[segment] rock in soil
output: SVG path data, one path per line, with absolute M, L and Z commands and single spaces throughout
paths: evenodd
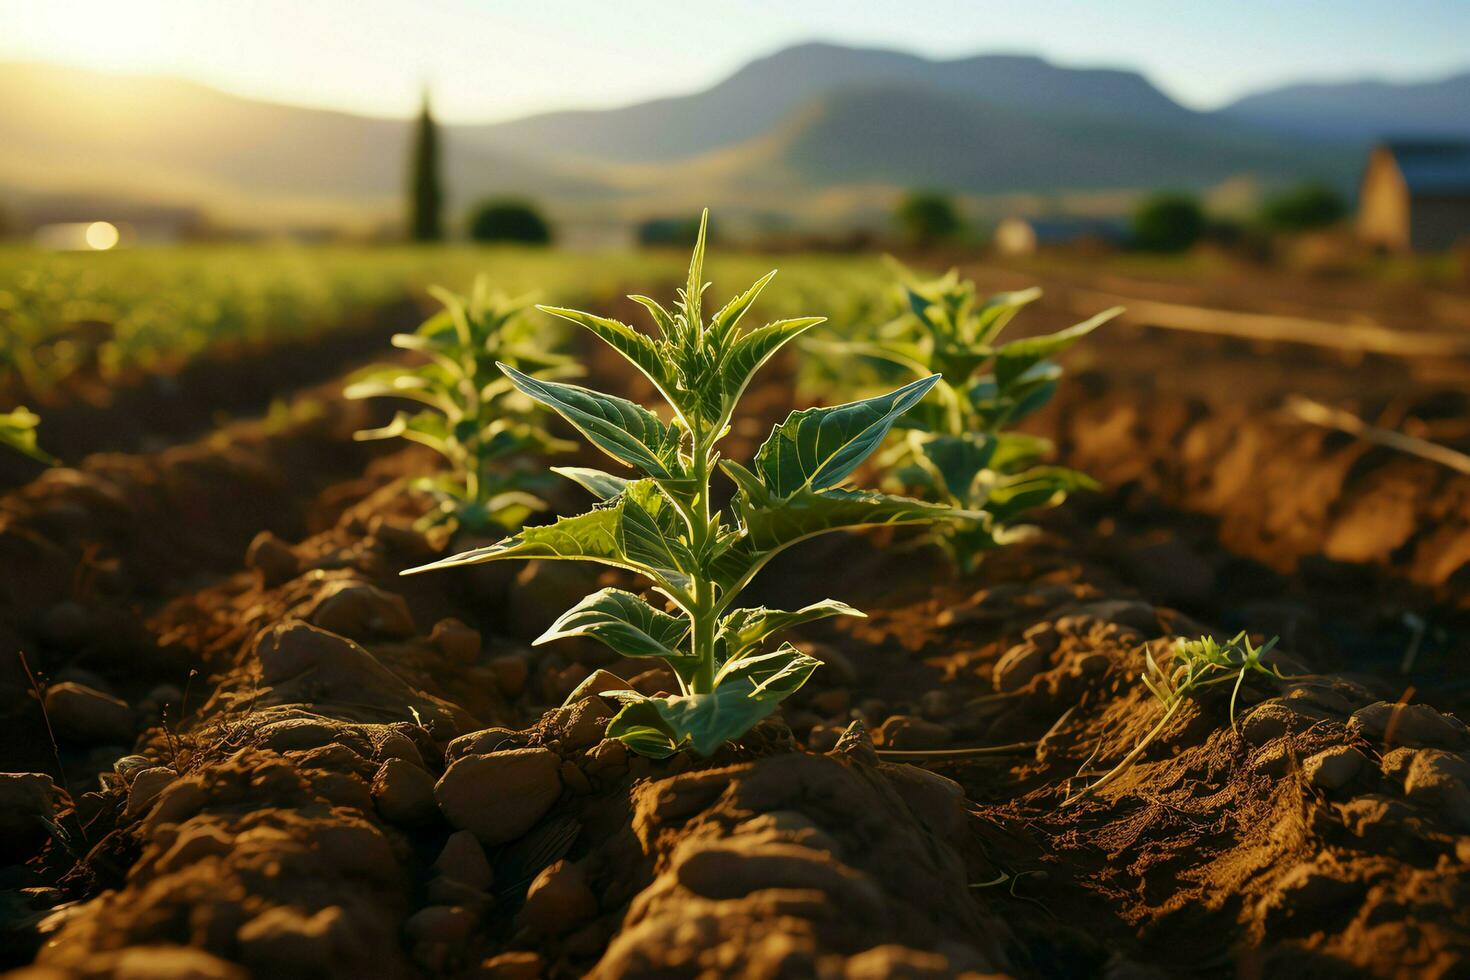
M 545 748 L 524 748 L 459 758 L 450 765 L 434 789 L 441 810 L 454 827 L 472 832 L 485 845 L 501 844 L 525 834 L 555 803 L 561 792 L 560 757 Z
M 79 683 L 63 682 L 47 687 L 44 704 L 51 725 L 60 739 L 77 742 L 125 745 L 131 743 L 134 735 L 135 717 L 132 708 L 120 699 Z

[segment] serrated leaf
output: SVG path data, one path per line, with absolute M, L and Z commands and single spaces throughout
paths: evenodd
M 679 437 L 677 430 L 634 402 L 575 385 L 532 378 L 505 364 L 498 364 L 500 368 L 523 393 L 557 412 L 600 449 L 619 460 L 657 478 L 679 478 L 682 474 L 677 456 Z
M 404 575 L 498 560 L 539 558 L 558 560 L 584 560 L 639 572 L 684 605 L 689 602 L 685 591 L 689 581 L 685 568 L 669 561 L 669 554 L 683 561 L 678 540 L 653 541 L 653 536 L 676 535 L 678 516 L 651 479 L 633 483 L 615 499 L 584 514 L 560 518 L 554 524 L 523 528 L 518 534 L 497 543 L 404 571 Z
M 570 309 L 546 306 L 537 306 L 541 311 L 583 326 L 604 341 L 642 372 L 674 408 L 681 409 L 673 400 L 673 387 L 667 374 L 667 368 L 653 339 L 628 325 L 612 319 Z
M 623 590 L 607 588 L 586 597 L 560 617 L 532 645 L 539 645 L 566 637 L 589 636 L 597 639 L 622 657 L 653 657 L 674 661 L 691 659 L 680 647 L 689 630 L 688 620 L 655 608 L 638 596 Z
M 720 637 L 725 641 L 726 659 L 735 659 L 756 648 L 775 632 L 806 623 L 837 616 L 849 616 L 866 617 L 865 613 L 837 600 L 827 599 L 791 612 L 760 607 L 737 609 L 722 620 L 720 627 Z
M 640 753 L 645 746 L 665 755 L 687 746 L 700 756 L 710 756 L 728 740 L 739 737 L 764 718 L 769 716 L 784 698 L 800 688 L 820 662 L 788 645 L 770 654 L 746 658 L 726 666 L 712 692 L 628 702 L 607 727 L 606 736 L 620 739 Z
M 1099 314 L 1082 323 L 1052 334 L 1013 341 L 995 349 L 994 375 L 1002 392 L 1026 371 L 1039 362 L 1056 355 L 1122 312 L 1122 307 L 1115 307 Z
M 804 489 L 823 490 L 839 484 L 882 442 L 896 418 L 918 403 L 941 378 L 936 374 L 911 383 L 884 395 L 838 406 L 808 409 L 793 413 L 774 430 L 756 454 L 756 470 L 765 486 L 780 498 Z
M 762 654 L 733 658 L 725 663 L 717 674 L 714 683 L 715 692 L 730 685 L 743 686 L 749 683 L 748 698 L 773 699 L 778 703 L 800 688 L 822 662 L 787 643 L 781 645 L 777 650 Z
M 782 320 L 766 325 L 739 337 L 731 347 L 720 368 L 720 383 L 722 391 L 723 413 L 727 414 L 743 394 L 753 376 L 788 342 L 824 320 L 823 316 Z
M 760 278 L 744 292 L 734 297 L 714 315 L 710 323 L 710 330 L 717 344 L 723 342 L 738 326 L 739 321 L 753 304 L 765 287 L 777 273 L 774 269 Z

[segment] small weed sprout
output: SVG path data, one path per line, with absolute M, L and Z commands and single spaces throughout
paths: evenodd
M 773 430 L 748 466 L 721 457 L 717 444 L 728 433 L 737 404 L 756 372 L 788 342 L 822 320 L 818 316 L 784 319 L 750 330 L 739 324 L 774 273 L 768 274 L 706 319 L 703 310 L 706 212 L 678 302 L 672 310 L 647 297 L 631 297 L 649 311 L 658 331 L 651 335 L 609 318 L 567 309 L 541 308 L 588 329 L 639 369 L 667 402 L 672 422 L 631 401 L 577 386 L 533 377 L 507 364 L 501 368 L 518 390 L 557 411 L 596 447 L 640 474 L 635 479 L 586 468 L 556 468 L 599 500 L 588 512 L 530 528 L 492 545 L 404 573 L 507 559 L 583 560 L 636 572 L 671 604 L 663 609 L 628 591 L 609 587 L 587 597 L 558 619 L 536 643 L 577 636 L 592 636 L 623 656 L 667 661 L 679 681 L 678 695 L 651 698 L 630 690 L 601 693 L 623 704 L 605 731 L 640 754 L 663 758 L 685 747 L 704 757 L 748 731 L 805 683 L 820 662 L 788 643 L 769 648 L 771 635 L 792 625 L 860 611 L 830 599 L 794 611 L 734 606 L 746 584 L 778 553 L 815 535 L 862 526 L 927 523 L 955 516 L 945 505 L 843 488 L 849 476 L 880 443 L 896 420 L 923 398 L 939 379 L 927 376 L 886 394 L 850 404 L 794 411 Z M 718 467 L 737 487 L 726 514 L 712 509 L 711 479 Z
M 1243 631 L 1223 644 L 1208 635 L 1195 640 L 1177 637 L 1162 664 L 1154 658 L 1149 647 L 1145 647 L 1146 670 L 1140 678 L 1165 710 L 1159 721 L 1115 767 L 1098 780 L 1064 800 L 1064 806 L 1074 803 L 1106 787 L 1137 761 L 1144 751 L 1166 728 L 1186 700 L 1209 687 L 1233 681 L 1229 708 L 1232 730 L 1238 732 L 1236 721 L 1236 704 L 1239 691 L 1247 675 L 1254 672 L 1276 679 L 1284 679 L 1277 667 L 1265 663 L 1263 658 L 1275 648 L 1280 638 L 1274 637 L 1257 648 Z
M 978 300 L 974 283 L 960 279 L 956 270 L 924 283 L 894 262 L 901 276 L 902 314 L 878 329 L 872 340 L 810 345 L 832 348 L 921 377 L 938 374 L 932 397 L 909 413 L 899 425 L 907 437 L 878 458 L 896 489 L 981 515 L 973 521 L 945 523 L 937 528 L 937 537 L 962 572 L 973 571 L 985 551 L 1026 535 L 1032 529 L 1014 523 L 1027 512 L 1058 503 L 1071 491 L 1097 488 L 1089 476 L 1069 468 L 1040 464 L 1052 445 L 1041 437 L 1007 430 L 1045 405 L 1054 394 L 1063 370 L 1051 359 L 1122 311 L 1116 307 L 1058 333 L 998 343 L 998 336 L 1022 308 L 1041 296 L 1038 288 Z
M 496 369 L 497 363 L 508 364 L 534 378 L 553 378 L 577 373 L 565 358 L 541 351 L 535 331 L 525 314 L 527 302 L 491 292 L 482 276 L 467 299 L 437 287 L 429 290 L 445 307 L 412 333 L 394 335 L 393 346 L 427 355 L 427 361 L 419 366 L 379 365 L 360 372 L 344 390 L 347 398 L 391 397 L 418 402 L 424 407 L 417 412 L 399 411 L 387 426 L 355 433 L 358 440 L 401 438 L 430 447 L 449 463 L 447 472 L 416 481 L 415 488 L 430 493 L 439 505 L 424 520 L 425 525 L 452 522 L 471 530 L 516 528 L 532 513 L 546 508 L 533 491 L 547 484 L 545 474 L 528 469 L 524 461 L 529 454 L 564 451 L 575 447 L 551 435 L 542 424 L 543 412 Z
M 41 449 L 38 442 L 37 429 L 41 421 L 38 415 L 21 406 L 7 413 L 0 413 L 0 443 L 37 461 L 53 466 L 58 462 L 55 457 Z

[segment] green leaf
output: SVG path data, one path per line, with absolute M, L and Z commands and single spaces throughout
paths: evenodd
M 733 685 L 742 688 L 749 684 L 748 698 L 770 700 L 778 703 L 800 688 L 822 662 L 802 652 L 787 642 L 773 652 L 731 659 L 717 673 L 714 684 L 716 694 L 722 689 Z
M 911 439 L 917 459 L 938 478 L 947 494 L 963 506 L 968 506 L 975 479 L 988 465 L 996 450 L 996 439 L 983 433 L 967 433 L 963 435 L 942 435 L 927 437 L 912 434 Z
M 898 417 L 921 400 L 941 377 L 936 374 L 911 383 L 885 395 L 837 406 L 809 409 L 793 413 L 774 430 L 757 452 L 756 469 L 766 487 L 779 497 L 785 497 L 805 488 L 822 490 L 839 484 L 878 446 Z
M 995 351 L 994 375 L 1000 388 L 1003 392 L 1025 372 L 1038 363 L 1066 349 L 1107 321 L 1112 319 L 1123 311 L 1120 306 L 1105 311 L 1080 324 L 1049 335 L 1022 339 L 1003 345 Z
M 615 458 L 654 477 L 668 479 L 683 476 L 678 460 L 679 434 L 675 428 L 664 423 L 654 414 L 631 401 L 574 385 L 532 378 L 505 364 L 498 365 L 522 393 L 555 410 L 597 446 Z
M 404 575 L 506 559 L 584 560 L 626 569 L 641 573 L 687 608 L 689 604 L 687 568 L 692 566 L 687 549 L 677 540 L 679 516 L 651 479 L 631 483 L 619 497 L 581 515 L 560 518 L 553 524 L 524 528 L 516 535 L 495 544 L 404 571 Z
M 689 629 L 688 620 L 655 608 L 637 595 L 614 588 L 606 588 L 587 597 L 565 613 L 532 644 L 539 645 L 564 637 L 589 636 L 596 638 L 622 657 L 656 657 L 672 661 L 691 659 L 679 648 Z
M 378 429 L 360 430 L 352 434 L 355 441 L 369 441 L 401 437 L 427 446 L 441 453 L 447 453 L 449 445 L 455 438 L 444 415 L 430 411 L 425 411 L 410 415 L 405 412 L 398 412 L 389 424 Z
M 1100 487 L 1092 478 L 1079 471 L 1057 466 L 1039 466 L 1026 471 L 991 489 L 985 504 L 985 510 L 993 515 L 995 520 L 1002 523 L 1034 508 L 1058 502 L 1069 493 L 1078 490 L 1096 490 Z
M 653 339 L 628 325 L 612 319 L 570 309 L 538 305 L 538 310 L 583 326 L 604 341 L 641 371 L 675 409 L 681 408 L 674 403 L 666 366 Z
M 629 701 L 607 727 L 607 737 L 618 738 L 637 751 L 662 757 L 686 745 L 699 755 L 710 756 L 728 740 L 739 737 L 776 709 L 780 702 L 803 685 L 820 662 L 787 645 L 774 652 L 727 663 L 717 677 L 713 692 Z
M 720 636 L 726 643 L 726 659 L 735 659 L 758 646 L 768 637 L 778 631 L 805 623 L 842 615 L 865 617 L 865 613 L 837 600 L 828 599 L 804 607 L 795 611 L 772 610 L 765 607 L 744 608 L 733 611 L 721 621 Z
M 744 292 L 731 299 L 724 307 L 715 314 L 710 323 L 710 330 L 717 343 L 721 342 L 737 328 L 739 321 L 777 272 L 773 270 L 763 276 Z
M 1040 298 L 1042 294 L 1041 288 L 1034 287 L 1023 290 L 997 294 L 986 301 L 976 312 L 969 341 L 976 346 L 989 345 L 1020 311 L 1023 307 Z
M 550 468 L 552 472 L 572 480 L 590 492 L 600 500 L 612 499 L 622 493 L 633 481 L 592 468 L 555 466 Z
M 782 320 L 766 325 L 739 337 L 731 347 L 720 369 L 723 414 L 728 415 L 743 394 L 751 379 L 786 343 L 812 327 L 825 321 L 821 316 Z
M 0 445 L 5 445 L 39 462 L 54 465 L 59 461 L 39 447 L 37 429 L 41 420 L 39 416 L 22 406 L 0 416 Z

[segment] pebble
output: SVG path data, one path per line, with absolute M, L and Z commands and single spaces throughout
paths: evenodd
M 947 726 L 906 715 L 892 715 L 878 728 L 876 743 L 884 748 L 903 749 L 915 749 L 936 748 L 948 744 L 952 738 L 952 731 Z
M 48 835 L 44 822 L 54 820 L 57 803 L 63 793 L 49 776 L 41 773 L 0 773 L 0 852 L 9 851 L 13 846 L 22 848 Z
M 483 843 L 489 845 L 501 844 L 522 836 L 550 810 L 561 793 L 560 758 L 548 749 L 540 748 L 507 749 L 490 755 L 469 755 L 453 762 L 435 786 L 435 795 L 441 810 L 453 826 L 472 832 Z
M 1303 764 L 1303 774 L 1308 782 L 1319 789 L 1330 790 L 1341 788 L 1354 779 L 1366 761 L 1361 752 L 1350 746 L 1342 745 L 1325 750 L 1307 758 Z
M 429 638 L 432 643 L 453 662 L 465 665 L 473 664 L 478 660 L 481 650 L 482 638 L 480 632 L 453 617 L 441 620 L 435 624 Z
M 881 921 L 884 905 L 881 893 L 870 879 L 836 860 L 830 854 L 796 845 L 776 842 L 757 842 L 739 836 L 721 840 L 691 839 L 678 848 L 673 857 L 673 869 L 680 885 L 697 895 L 716 900 L 738 899 L 757 891 L 768 889 L 812 890 L 824 893 L 844 906 L 857 908 L 870 913 L 874 922 Z
M 1005 652 L 996 664 L 992 673 L 993 683 L 997 691 L 1004 693 L 1021 689 L 1049 665 L 1049 655 L 1028 641 L 1012 647 Z
M 125 814 L 129 819 L 141 816 L 166 787 L 177 778 L 177 774 L 172 768 L 157 766 L 137 773 L 130 786 Z
M 1242 737 L 1250 744 L 1260 746 L 1276 738 L 1300 732 L 1311 726 L 1313 719 L 1303 716 L 1281 701 L 1273 699 L 1260 704 L 1245 717 L 1241 724 Z
M 1470 736 L 1464 723 L 1450 715 L 1443 714 L 1426 704 L 1395 704 L 1379 701 L 1359 709 L 1350 718 L 1349 727 L 1368 738 L 1382 741 L 1386 744 L 1414 747 L 1434 747 L 1456 749 L 1470 743 Z
M 486 755 L 504 748 L 523 748 L 523 733 L 509 729 L 496 727 L 461 735 L 450 741 L 445 750 L 446 764 L 464 757 L 474 755 Z
M 265 588 L 273 588 L 295 578 L 300 572 L 300 562 L 290 545 L 269 531 L 261 531 L 252 540 L 246 551 L 245 560 L 246 566 L 257 571 Z
M 459 906 L 430 905 L 413 914 L 404 923 L 405 932 L 414 942 L 439 943 L 454 946 L 460 946 L 474 930 L 477 918 L 470 910 Z
M 288 718 L 261 726 L 255 733 L 256 742 L 259 747 L 283 753 L 292 750 L 310 749 L 331 744 L 335 741 L 340 727 L 336 724 L 323 720 L 308 718 Z
M 372 798 L 378 812 L 388 821 L 405 826 L 421 826 L 430 822 L 438 813 L 434 778 L 422 768 L 401 759 L 390 759 L 382 764 L 373 778 L 371 790 Z
M 516 698 L 523 692 L 529 673 L 529 666 L 525 657 L 514 655 L 504 655 L 490 659 L 487 664 L 493 674 L 497 688 L 507 698 Z
M 383 590 L 367 583 L 348 580 L 336 580 L 324 585 L 306 612 L 306 620 L 323 630 L 353 639 L 362 639 L 377 635 L 404 637 L 412 636 L 416 631 L 411 614 L 403 596 Z
M 508 951 L 486 959 L 481 964 L 475 975 L 482 980 L 539 980 L 546 974 L 546 963 L 540 954 L 530 951 Z
M 343 909 L 337 906 L 328 906 L 309 916 L 289 907 L 279 906 L 265 911 L 240 927 L 237 937 L 243 959 L 258 971 L 278 975 L 325 975 L 331 972 L 335 957 L 334 936 L 343 931 L 346 924 Z
M 581 865 L 560 859 L 540 872 L 530 885 L 525 902 L 517 918 L 518 924 L 539 936 L 559 936 L 572 932 L 597 916 L 599 908 L 596 896 L 586 882 L 585 872 Z
M 102 743 L 125 744 L 133 740 L 135 722 L 134 711 L 125 701 L 84 685 L 72 681 L 50 685 L 46 691 L 44 701 L 45 709 L 51 725 L 60 739 L 86 743 Z
M 482 846 L 472 832 L 460 830 L 451 834 L 433 866 L 440 874 L 479 890 L 488 890 L 493 883 L 493 872 Z

